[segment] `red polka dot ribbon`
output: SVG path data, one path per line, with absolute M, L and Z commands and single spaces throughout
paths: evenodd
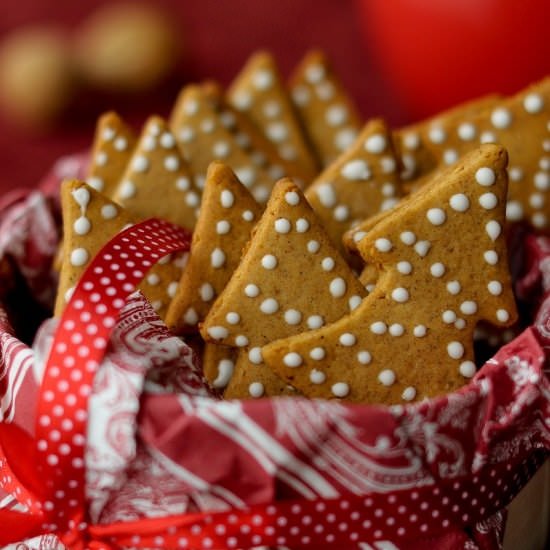
M 46 484 L 46 495 L 42 506 L 44 515 L 48 520 L 42 527 L 57 533 L 85 531 L 87 527 L 84 511 L 84 492 L 85 480 L 84 457 L 88 414 L 87 405 L 96 371 L 105 354 L 110 334 L 116 322 L 116 318 L 128 295 L 133 292 L 151 266 L 162 257 L 176 251 L 189 249 L 190 233 L 163 220 L 151 219 L 135 225 L 120 233 L 97 254 L 82 276 L 60 320 L 45 370 L 37 409 L 36 432 L 36 445 L 39 471 Z

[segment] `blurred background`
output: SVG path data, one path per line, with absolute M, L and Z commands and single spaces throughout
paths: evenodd
M 126 2 L 102 0 L 19 0 L 0 3 L 0 193 L 19 186 L 34 186 L 58 156 L 84 149 L 91 144 L 96 116 L 107 109 L 114 109 L 136 126 L 151 112 L 167 116 L 180 87 L 186 83 L 213 77 L 226 86 L 254 50 L 265 47 L 275 53 L 283 73 L 287 75 L 310 47 L 323 48 L 365 118 L 383 115 L 394 127 L 413 122 L 459 102 L 489 92 L 512 93 L 550 72 L 550 42 L 547 38 L 550 4 L 547 0 L 312 0 L 161 0 Z

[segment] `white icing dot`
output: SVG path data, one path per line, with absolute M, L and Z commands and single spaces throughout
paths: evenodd
M 453 323 L 456 321 L 457 317 L 454 311 L 450 310 L 445 310 L 442 315 L 442 319 L 444 323 L 449 324 Z
M 258 286 L 254 284 L 247 284 L 244 290 L 245 295 L 252 298 L 258 296 L 260 292 L 260 290 Z
M 299 233 L 304 233 L 308 231 L 310 226 L 309 222 L 304 218 L 299 218 L 295 223 L 296 231 Z
M 96 156 L 95 161 L 97 165 L 104 166 L 106 165 L 109 159 L 107 153 L 103 151 L 100 151 Z
M 302 359 L 301 355 L 295 352 L 291 352 L 286 354 L 283 358 L 283 363 L 287 366 L 293 368 L 300 366 L 302 363 Z
M 238 347 L 245 347 L 248 345 L 249 341 L 247 337 L 243 335 L 237 335 L 235 338 L 235 345 Z
M 310 352 L 310 357 L 315 360 L 323 360 L 326 356 L 324 348 L 320 347 L 314 347 Z
M 278 263 L 277 259 L 274 255 L 270 254 L 267 254 L 262 257 L 261 262 L 262 268 L 270 270 L 275 269 Z
M 418 134 L 416 133 L 408 133 L 403 136 L 403 143 L 407 149 L 411 150 L 415 150 L 419 148 L 420 144 L 420 138 Z
M 123 137 L 121 136 L 116 139 L 114 143 L 114 148 L 118 151 L 122 151 L 126 150 L 128 145 L 128 141 Z
M 178 170 L 180 166 L 180 162 L 178 158 L 178 157 L 171 155 L 172 156 L 167 156 L 164 160 L 164 166 L 166 170 L 173 172 Z
M 77 248 L 71 251 L 70 262 L 72 266 L 79 267 L 85 265 L 89 259 L 89 254 L 87 250 L 83 248 Z
M 209 118 L 205 118 L 201 123 L 200 126 L 201 130 L 205 133 L 210 133 L 214 130 L 216 125 L 213 119 Z
M 325 69 L 322 65 L 318 64 L 312 64 L 306 69 L 305 76 L 307 81 L 311 84 L 318 84 L 324 79 L 325 75 Z
M 291 228 L 291 224 L 289 220 L 285 218 L 278 218 L 274 223 L 275 231 L 278 233 L 285 234 L 290 232 Z
M 111 204 L 107 204 L 102 206 L 101 210 L 101 214 L 104 219 L 112 219 L 117 216 L 118 212 L 117 208 L 113 205 Z
M 387 156 L 380 159 L 380 163 L 381 169 L 384 174 L 390 174 L 395 172 L 397 167 L 397 163 L 393 157 L 392 157 Z
M 310 240 L 307 244 L 307 248 L 308 252 L 313 253 L 314 253 L 318 252 L 320 248 L 320 244 L 318 241 L 314 240 Z
M 411 386 L 407 386 L 403 391 L 401 396 L 403 400 L 407 401 L 411 401 L 415 399 L 416 395 L 416 389 Z
M 165 132 L 161 135 L 160 139 L 160 143 L 163 148 L 169 149 L 175 147 L 176 143 L 173 135 L 169 132 Z
M 356 130 L 351 128 L 344 128 L 337 133 L 335 137 L 334 142 L 336 146 L 340 151 L 344 151 L 353 144 L 357 136 Z
M 265 314 L 272 314 L 277 312 L 279 308 L 279 306 L 278 301 L 273 298 L 268 298 L 264 300 L 263 300 L 260 305 L 260 310 Z
M 338 298 L 344 296 L 346 292 L 347 288 L 346 282 L 342 277 L 337 277 L 332 279 L 329 285 L 329 289 L 330 293 L 333 297 Z
M 349 209 L 347 206 L 343 205 L 339 205 L 334 209 L 333 214 L 334 220 L 342 222 L 348 220 L 349 216 Z
M 261 397 L 264 393 L 264 385 L 260 382 L 254 382 L 249 385 L 249 393 L 253 398 L 257 398 Z
M 412 271 L 412 266 L 410 262 L 406 261 L 401 261 L 397 263 L 397 270 L 402 274 L 407 275 L 411 273 Z
M 286 144 L 283 144 L 279 147 L 278 152 L 281 157 L 286 160 L 294 160 L 296 159 L 298 155 L 296 150 L 294 146 L 289 143 L 284 143 Z
M 447 135 L 444 129 L 440 127 L 432 127 L 429 131 L 428 136 L 430 140 L 434 143 L 439 144 L 443 143 L 446 139 Z
M 382 185 L 381 190 L 382 194 L 387 197 L 391 197 L 394 196 L 395 192 L 395 186 L 393 183 L 387 182 Z
M 402 287 L 398 287 L 393 290 L 391 294 L 393 300 L 397 302 L 402 303 L 407 302 L 409 299 L 409 293 L 406 289 Z
M 132 164 L 132 168 L 137 172 L 146 172 L 149 168 L 150 164 L 148 158 L 143 155 L 137 155 L 133 160 Z
M 355 243 L 359 243 L 367 234 L 367 232 L 363 231 L 357 231 L 353 233 L 353 242 Z
M 392 248 L 392 244 L 390 240 L 386 238 L 380 238 L 376 239 L 375 244 L 376 249 L 382 252 L 389 252 Z
M 328 101 L 334 97 L 334 87 L 331 82 L 326 81 L 321 83 L 316 86 L 316 92 L 319 98 L 324 101 Z
M 450 342 L 447 346 L 447 351 L 449 356 L 454 359 L 459 359 L 463 356 L 464 352 L 464 348 L 462 344 L 460 342 L 454 341 Z
M 224 252 L 219 248 L 215 248 L 211 253 L 211 263 L 212 267 L 216 269 L 220 268 L 224 265 L 226 260 L 226 256 Z
M 231 226 L 230 222 L 226 220 L 221 220 L 216 223 L 216 230 L 217 234 L 222 235 L 229 233 Z
M 227 208 L 229 208 L 233 206 L 235 199 L 234 194 L 229 190 L 226 189 L 221 192 L 220 196 L 220 200 L 222 207 Z
M 512 167 L 508 169 L 508 171 L 509 177 L 511 181 L 516 182 L 520 181 L 522 180 L 524 175 L 523 170 L 519 167 Z
M 438 208 L 432 208 L 428 210 L 426 215 L 428 220 L 434 225 L 437 226 L 442 225 L 446 220 L 446 214 L 442 209 Z
M 430 266 L 430 272 L 432 276 L 437 278 L 442 277 L 445 273 L 446 269 L 443 263 L 439 262 L 436 262 Z
M 488 222 L 487 223 L 485 227 L 485 228 L 488 235 L 493 242 L 500 236 L 501 232 L 501 226 L 498 221 L 492 220 Z
M 302 85 L 300 85 L 295 87 L 292 91 L 292 98 L 295 103 L 300 106 L 305 106 L 309 102 L 310 98 L 310 93 L 307 87 Z
M 249 109 L 252 104 L 252 95 L 247 91 L 241 90 L 235 94 L 231 99 L 232 104 L 239 110 L 245 110 Z
M 369 167 L 366 161 L 357 159 L 348 162 L 342 167 L 341 171 L 341 175 L 345 178 L 352 181 L 359 181 L 368 180 L 371 176 L 371 172 Z
M 371 324 L 370 327 L 372 333 L 380 335 L 385 333 L 387 329 L 387 325 L 383 322 L 382 321 L 378 321 Z
M 191 325 L 195 325 L 199 320 L 198 314 L 197 313 L 194 308 L 188 308 L 185 313 L 183 317 L 185 323 Z
M 394 323 L 389 326 L 389 334 L 395 337 L 402 336 L 404 333 L 404 326 L 398 323 Z
M 504 108 L 496 108 L 491 114 L 491 122 L 495 128 L 502 129 L 508 128 L 511 123 L 512 117 L 510 111 Z
M 82 216 L 77 219 L 76 219 L 74 223 L 73 228 L 75 232 L 76 233 L 80 235 L 84 235 L 88 233 L 90 231 L 91 227 L 91 223 L 89 219 L 83 216 Z
M 539 113 L 543 109 L 544 105 L 543 99 L 540 94 L 534 93 L 529 93 L 524 99 L 523 104 L 524 108 L 528 113 L 533 114 Z
M 459 282 L 455 280 L 448 282 L 446 286 L 448 292 L 453 295 L 457 295 L 461 290 L 461 286 Z
M 183 126 L 180 130 L 178 136 L 180 141 L 184 143 L 188 143 L 192 141 L 193 140 L 195 136 L 195 132 L 193 128 L 189 126 Z
M 470 205 L 470 201 L 466 195 L 462 193 L 458 193 L 450 197 L 449 203 L 452 209 L 458 212 L 463 212 L 467 211 Z
M 229 324 L 234 325 L 239 323 L 240 321 L 240 316 L 238 313 L 234 312 L 228 312 L 226 316 L 226 320 Z
M 378 378 L 379 382 L 383 385 L 386 386 L 390 386 L 394 384 L 396 380 L 396 376 L 393 370 L 389 369 L 384 369 L 379 373 Z
M 207 329 L 207 331 L 208 335 L 214 339 L 218 340 L 220 339 L 227 338 L 228 336 L 228 331 L 225 327 L 221 326 L 212 326 Z
M 310 372 L 309 377 L 310 381 L 314 384 L 320 384 L 324 383 L 326 379 L 326 375 L 321 371 L 316 369 L 312 369 Z
M 255 88 L 259 90 L 265 90 L 269 89 L 272 85 L 274 81 L 274 77 L 272 72 L 268 69 L 261 69 L 256 71 L 252 77 L 252 82 Z
M 476 369 L 476 368 L 475 364 L 471 361 L 465 361 L 460 364 L 459 369 L 460 374 L 466 378 L 471 378 L 475 375 Z
M 550 174 L 543 172 L 537 172 L 534 176 L 533 180 L 536 188 L 543 191 L 550 189 Z
M 514 222 L 523 219 L 524 213 L 522 204 L 518 201 L 514 201 L 512 200 L 507 202 L 506 207 L 506 220 Z M 531 195 L 530 202 L 531 206 L 536 207 L 532 202 L 531 199 L 534 195 Z M 539 206 L 538 207 L 542 206 L 542 204 Z
M 322 316 L 318 315 L 312 315 L 308 317 L 307 321 L 307 325 L 309 329 L 316 329 L 321 327 L 324 325 L 324 321 Z
M 476 313 L 477 311 L 477 303 L 474 301 L 468 300 L 470 301 L 465 301 L 461 303 L 460 308 L 461 312 L 464 314 L 471 315 Z
M 326 121 L 329 126 L 339 126 L 345 123 L 348 117 L 348 112 L 345 106 L 341 105 L 333 105 L 326 110 L 325 117 Z
M 211 284 L 209 283 L 203 283 L 200 288 L 199 291 L 200 296 L 202 300 L 206 302 L 212 300 L 215 294 L 214 290 Z
M 423 325 L 418 325 L 414 327 L 413 332 L 414 336 L 417 337 L 422 337 L 426 336 L 427 332 L 427 328 Z
M 158 274 L 154 273 L 150 274 L 149 274 L 146 279 L 148 284 L 154 286 L 160 283 L 160 278 Z
M 267 118 L 275 118 L 281 114 L 281 107 L 277 101 L 271 100 L 272 101 L 267 101 L 264 105 L 262 109 L 264 114 Z
M 254 213 L 250 210 L 245 210 L 242 214 L 243 221 L 244 220 L 249 222 L 253 220 L 254 220 Z
M 263 359 L 261 347 L 254 347 L 249 350 L 248 354 L 248 358 L 250 362 L 257 365 L 263 363 Z
M 325 257 L 321 262 L 322 269 L 325 271 L 329 271 L 333 270 L 335 266 L 335 262 L 333 258 L 331 257 Z
M 354 346 L 357 340 L 355 336 L 351 333 L 344 333 L 340 335 L 339 340 L 340 344 L 346 347 Z
M 480 136 L 480 142 L 481 144 L 490 143 L 497 143 L 498 141 L 496 135 L 492 132 L 488 131 L 484 131 Z
M 105 127 L 102 133 L 102 138 L 106 141 L 110 141 L 115 137 L 116 133 L 114 129 L 110 127 Z
M 418 255 L 422 257 L 425 257 L 429 251 L 431 247 L 431 243 L 426 240 L 422 240 L 417 242 L 414 246 L 414 248 Z
M 403 243 L 410 246 L 414 244 L 416 241 L 416 235 L 411 231 L 405 231 L 400 234 L 400 238 Z
M 361 350 L 363 351 L 358 352 L 357 357 L 358 362 L 363 365 L 371 364 L 370 363 L 372 359 L 372 358 L 371 354 L 367 351 L 365 350 Z
M 170 282 L 167 288 L 167 293 L 169 297 L 173 298 L 176 294 L 179 284 L 179 283 L 175 281 L 171 281 L 173 282 Z
M 251 188 L 255 181 L 256 177 L 256 173 L 253 167 L 246 166 L 235 169 L 235 174 L 245 187 Z
M 510 316 L 507 310 L 503 309 L 498 309 L 496 313 L 497 320 L 500 322 L 505 323 L 509 320 Z
M 544 205 L 544 195 L 541 193 L 533 193 L 533 194 L 529 196 L 529 204 L 534 208 L 542 208 Z M 505 211 L 508 212 L 508 210 Z
M 448 149 L 443 152 L 443 160 L 445 164 L 450 165 L 454 163 L 458 160 L 459 156 L 457 151 L 454 149 Z
M 366 140 L 364 145 L 367 152 L 374 154 L 378 154 L 382 153 L 385 149 L 387 145 L 386 139 L 383 135 L 379 134 L 370 135 Z
M 332 394 L 336 396 L 337 397 L 344 397 L 348 395 L 350 390 L 349 385 L 346 383 L 342 382 L 338 382 L 338 383 L 333 384 L 331 388 Z
M 198 206 L 200 202 L 200 198 L 198 194 L 194 192 L 188 192 L 185 197 L 185 202 L 188 206 L 192 207 L 196 207 Z
M 460 139 L 464 141 L 470 141 L 474 139 L 476 135 L 476 128 L 473 124 L 469 123 L 463 123 L 459 125 L 457 132 Z
M 230 148 L 229 144 L 225 141 L 217 141 L 213 146 L 212 150 L 214 157 L 219 158 L 226 158 L 229 154 L 231 149 Z
M 476 171 L 475 178 L 478 184 L 482 186 L 490 186 L 494 184 L 496 180 L 496 176 L 494 171 L 488 167 L 481 167 Z
M 484 209 L 488 210 L 492 209 L 496 207 L 498 203 L 498 199 L 494 193 L 483 193 L 479 198 L 479 203 Z
M 489 293 L 495 296 L 499 296 L 502 292 L 503 288 L 502 284 L 498 281 L 494 280 L 489 282 L 487 286 Z
M 466 324 L 465 320 L 461 318 L 459 318 L 455 321 L 454 325 L 456 329 L 462 330 L 464 327 L 465 329 Z
M 300 198 L 297 192 L 295 191 L 290 191 L 285 193 L 285 199 L 286 203 L 292 206 L 297 206 L 300 202 Z
M 131 198 L 136 195 L 137 190 L 135 184 L 129 180 L 124 180 L 121 184 L 119 191 L 119 195 L 121 199 L 127 199 Z
M 536 212 L 531 218 L 531 222 L 535 227 L 542 228 L 546 226 L 547 224 L 547 216 L 540 212 Z
M 285 123 L 281 122 L 272 122 L 267 125 L 265 132 L 271 141 L 278 143 L 284 142 L 288 137 L 288 129 Z

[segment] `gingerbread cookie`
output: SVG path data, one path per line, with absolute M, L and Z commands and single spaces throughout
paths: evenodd
M 75 286 L 91 260 L 110 238 L 135 221 L 123 208 L 105 197 L 86 184 L 75 179 L 62 183 L 61 193 L 64 239 L 64 251 L 55 310 L 55 316 L 59 317 L 71 296 Z M 171 257 L 167 256 L 154 265 L 139 287 L 162 318 L 170 300 L 176 292 L 183 265 L 171 261 Z
M 302 130 L 291 101 L 273 57 L 268 52 L 260 52 L 253 55 L 233 82 L 227 93 L 228 100 L 235 108 L 244 113 L 258 126 L 269 140 L 276 145 L 279 155 L 286 160 L 291 170 L 290 176 L 297 178 L 307 185 L 313 179 L 318 169 L 318 164 Z
M 216 297 L 222 292 L 241 258 L 242 250 L 248 241 L 252 230 L 261 213 L 261 208 L 248 191 L 239 181 L 230 168 L 221 162 L 213 162 L 208 170 L 200 214 L 192 240 L 190 258 L 182 277 L 178 290 L 168 310 L 166 317 L 166 324 L 177 332 L 184 332 L 196 327 L 197 323 L 204 319 Z
M 136 140 L 134 133 L 115 112 L 108 112 L 98 119 L 86 182 L 93 188 L 110 198 L 123 174 L 130 159 Z
M 366 261 L 381 266 L 380 276 L 374 289 L 351 314 L 321 329 L 274 342 L 263 348 L 263 359 L 275 372 L 309 397 L 344 398 L 351 401 L 389 404 L 417 400 L 455 390 L 476 373 L 473 352 L 473 332 L 480 319 L 502 327 L 510 326 L 517 318 L 508 269 L 504 227 L 507 185 L 506 150 L 495 145 L 487 144 L 467 155 L 403 207 L 389 214 L 359 242 L 359 249 Z
M 310 142 L 314 148 L 323 166 L 328 166 L 343 152 L 349 148 L 357 137 L 361 129 L 361 119 L 353 101 L 336 75 L 326 57 L 321 51 L 314 50 L 307 53 L 290 78 L 289 85 L 293 102 Z
M 544 80 L 531 86 L 512 97 L 500 100 L 481 112 L 461 118 L 454 117 L 449 120 L 441 118 L 419 132 L 420 138 L 425 144 L 429 144 L 439 164 L 448 164 L 456 162 L 460 157 L 481 143 L 497 143 L 507 149 L 509 157 L 509 182 L 506 217 L 509 222 L 525 221 L 536 229 L 546 231 L 550 230 L 550 201 L 547 195 L 550 188 L 550 128 L 549 124 L 550 108 L 550 76 Z
M 306 198 L 322 221 L 326 230 L 336 245 L 343 251 L 342 237 L 349 228 L 366 218 L 395 206 L 401 194 L 398 162 L 393 147 L 389 130 L 383 120 L 375 119 L 367 124 L 351 147 L 315 179 L 305 192 Z
M 158 217 L 189 229 L 194 228 L 200 202 L 200 191 L 196 189 L 188 166 L 181 156 L 175 139 L 164 120 L 156 115 L 149 118 L 119 183 L 113 194 L 113 200 L 123 206 L 137 219 L 146 219 L 152 217 Z
M 297 186 L 289 178 L 277 182 L 265 211 L 256 228 L 240 263 L 227 285 L 210 310 L 200 330 L 205 340 L 248 349 L 248 358 L 255 365 L 261 365 L 261 347 L 272 340 L 322 326 L 339 318 L 359 305 L 365 293 L 362 287 L 338 252 Z M 263 391 L 260 395 L 275 395 L 282 383 L 265 369 L 271 384 L 262 379 Z M 250 385 L 258 380 L 253 379 L 254 373 L 249 371 L 248 376 L 240 376 L 235 380 L 243 380 L 243 386 L 238 389 L 240 396 L 249 396 Z M 232 384 L 233 397 L 237 396 L 236 384 Z M 255 391 L 257 398 L 261 392 Z
M 237 349 L 210 343 L 205 343 L 202 355 L 202 366 L 205 377 L 212 387 L 219 391 L 223 391 L 227 386 L 232 378 L 238 353 Z
M 230 166 L 235 172 L 242 183 L 247 187 L 258 202 L 263 203 L 267 201 L 274 181 L 264 169 L 256 165 L 251 156 L 237 143 L 234 135 L 225 127 L 224 122 L 213 103 L 211 95 L 206 93 L 199 85 L 189 85 L 184 88 L 178 98 L 170 119 L 170 127 L 178 142 L 181 152 L 189 164 L 195 176 L 195 184 L 199 189 L 203 189 L 208 165 L 215 160 L 219 160 Z

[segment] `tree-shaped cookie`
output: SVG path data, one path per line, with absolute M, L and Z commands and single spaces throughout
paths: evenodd
M 268 52 L 258 52 L 251 57 L 231 85 L 227 93 L 228 100 L 236 108 L 250 117 L 263 132 L 266 137 L 277 146 L 278 153 L 291 167 L 291 176 L 300 179 L 304 184 L 308 184 L 313 178 L 317 172 L 317 162 L 302 130 L 290 98 L 273 57 Z
M 180 332 L 195 328 L 198 322 L 204 319 L 215 299 L 223 290 L 240 260 L 243 248 L 250 238 L 251 231 L 261 215 L 261 208 L 248 191 L 239 181 L 230 168 L 221 162 L 213 162 L 208 170 L 200 213 L 192 240 L 190 257 L 182 276 L 181 283 L 166 315 L 166 324 L 175 331 Z
M 181 156 L 175 139 L 164 120 L 156 115 L 148 119 L 122 177 L 113 194 L 113 200 L 123 206 L 137 219 L 146 219 L 150 217 L 158 217 L 189 229 L 194 227 L 200 201 L 200 191 L 196 189 L 188 166 Z
M 178 142 L 181 152 L 189 164 L 195 176 L 195 183 L 199 189 L 203 189 L 208 165 L 215 160 L 219 160 L 230 166 L 237 175 L 240 181 L 247 187 L 258 202 L 266 203 L 275 180 L 262 168 L 256 165 L 250 155 L 237 143 L 234 135 L 225 127 L 223 119 L 213 103 L 210 96 L 198 85 L 189 85 L 184 88 L 178 98 L 170 118 L 170 127 Z
M 111 197 L 130 159 L 136 140 L 134 133 L 130 127 L 114 112 L 107 112 L 98 119 L 86 181 L 92 187 L 106 196 Z
M 127 226 L 132 225 L 135 221 L 121 206 L 111 201 L 85 183 L 75 180 L 62 183 L 61 197 L 63 220 L 64 248 L 57 298 L 55 308 L 55 315 L 60 316 L 75 286 L 91 260 L 108 241 Z M 168 255 L 153 266 L 139 287 L 159 314 L 162 317 L 177 288 L 182 266 L 173 261 Z
M 313 183 L 305 191 L 306 198 L 322 221 L 333 241 L 343 251 L 341 239 L 344 233 L 353 225 L 364 219 L 394 206 L 401 195 L 400 180 L 398 166 L 389 131 L 383 120 L 376 119 L 368 123 L 350 148 L 317 177 Z
M 448 120 L 441 118 L 435 123 L 421 129 L 419 133 L 422 142 L 430 145 L 437 161 L 441 164 L 454 162 L 464 154 L 474 148 L 480 143 L 497 143 L 506 148 L 509 156 L 509 183 L 506 216 L 508 221 L 513 222 L 525 221 L 537 229 L 547 231 L 550 227 L 550 202 L 547 195 L 550 188 L 550 128 L 548 124 L 550 117 L 550 76 L 542 81 L 531 86 L 514 96 L 497 101 L 489 108 L 475 114 L 459 118 L 455 117 Z
M 205 340 L 247 349 L 247 357 L 256 369 L 262 363 L 260 347 L 272 340 L 322 326 L 339 318 L 358 305 L 365 293 L 362 287 L 338 252 L 297 186 L 288 178 L 277 183 L 263 215 L 256 227 L 240 263 L 227 285 L 214 304 L 201 327 L 201 332 Z M 256 384 L 254 393 L 249 393 L 249 387 L 256 381 L 253 371 L 248 371 L 249 378 L 241 389 L 244 395 L 270 395 L 272 388 L 262 381 L 263 391 Z M 273 386 L 282 384 L 271 374 Z
M 505 236 L 503 230 L 507 182 L 505 149 L 488 143 L 474 151 L 423 190 L 404 207 L 387 216 L 360 241 L 359 250 L 364 257 L 380 266 L 381 275 L 374 289 L 351 314 L 319 330 L 275 342 L 263 348 L 263 360 L 282 377 L 309 397 L 344 398 L 358 402 L 387 403 L 410 401 L 451 391 L 463 385 L 475 372 L 472 340 L 476 323 L 485 320 L 500 327 L 512 325 L 516 316 L 508 269 Z
M 291 76 L 289 83 L 292 100 L 310 141 L 323 165 L 327 166 L 331 163 L 354 142 L 362 126 L 360 117 L 354 103 L 330 65 L 329 61 L 321 51 L 314 50 L 308 52 Z

